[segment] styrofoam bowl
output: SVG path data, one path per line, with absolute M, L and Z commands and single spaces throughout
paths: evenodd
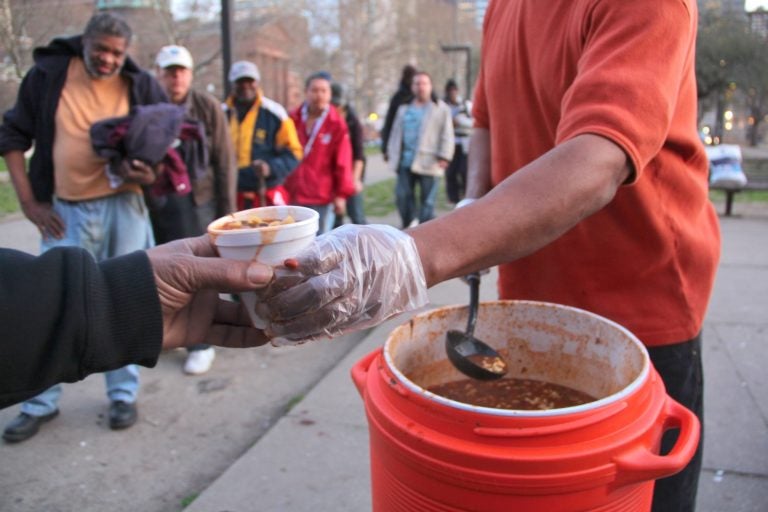
M 207 231 L 220 256 L 237 260 L 251 260 L 273 266 L 282 264 L 285 259 L 295 256 L 314 240 L 319 226 L 319 214 L 312 209 L 298 206 L 268 206 L 235 212 L 215 220 L 208 226 Z M 283 219 L 290 215 L 294 219 L 294 223 L 263 227 L 246 227 L 235 229 L 222 229 L 225 224 L 234 220 L 243 220 L 255 216 L 265 219 Z M 245 292 L 239 294 L 255 327 L 264 328 L 267 324 L 256 314 L 256 292 Z

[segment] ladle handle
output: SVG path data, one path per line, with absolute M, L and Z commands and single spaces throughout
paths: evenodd
M 473 336 L 477 320 L 477 316 L 479 303 L 479 298 L 480 276 L 478 272 L 467 274 L 466 279 L 470 287 L 470 296 L 469 313 L 466 331 L 467 336 Z

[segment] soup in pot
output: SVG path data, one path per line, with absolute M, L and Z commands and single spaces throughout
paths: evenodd
M 557 384 L 530 379 L 505 378 L 491 381 L 482 381 L 471 379 L 462 379 L 429 387 L 426 389 L 435 394 L 458 402 L 487 408 L 521 410 L 546 410 L 577 406 L 597 400 L 596 398 L 577 390 Z

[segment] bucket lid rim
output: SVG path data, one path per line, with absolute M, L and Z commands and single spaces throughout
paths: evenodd
M 594 401 L 576 406 L 544 410 L 525 410 L 493 408 L 473 405 L 449 399 L 431 392 L 419 386 L 404 375 L 395 365 L 388 349 L 390 338 L 386 341 L 382 351 L 386 364 L 402 384 L 411 391 L 448 407 L 476 413 L 506 417 L 552 417 L 575 414 L 600 408 L 619 401 L 635 393 L 648 378 L 650 371 L 650 357 L 646 348 L 638 338 L 625 327 L 607 318 L 592 312 L 571 306 L 540 301 L 520 300 L 499 300 L 497 301 L 485 301 L 480 304 L 503 304 L 510 303 L 540 307 L 550 307 L 554 306 L 587 315 L 612 325 L 627 335 L 630 340 L 638 346 L 644 356 L 643 361 L 643 366 L 637 377 L 620 391 Z M 443 306 L 441 309 L 466 308 L 466 305 Z M 415 316 L 415 318 L 430 314 L 434 310 L 430 310 Z

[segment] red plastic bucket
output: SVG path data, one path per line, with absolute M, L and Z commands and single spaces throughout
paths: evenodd
M 510 365 L 510 375 L 546 381 L 578 389 L 599 399 L 581 406 L 541 411 L 504 410 L 472 406 L 434 395 L 424 388 L 463 378 L 447 361 L 444 349 L 445 331 L 464 328 L 467 307 L 446 307 L 417 316 L 391 333 L 384 346 L 360 360 L 352 370 L 352 377 L 364 400 L 369 426 L 373 508 L 377 512 L 494 511 L 568 512 L 575 511 L 649 511 L 654 480 L 680 471 L 692 457 L 699 439 L 699 423 L 692 413 L 668 397 L 644 347 L 630 332 L 615 323 L 585 311 L 558 305 L 521 301 L 481 303 L 475 335 L 502 353 Z M 680 427 L 679 440 L 668 455 L 658 456 L 660 438 L 666 429 Z

